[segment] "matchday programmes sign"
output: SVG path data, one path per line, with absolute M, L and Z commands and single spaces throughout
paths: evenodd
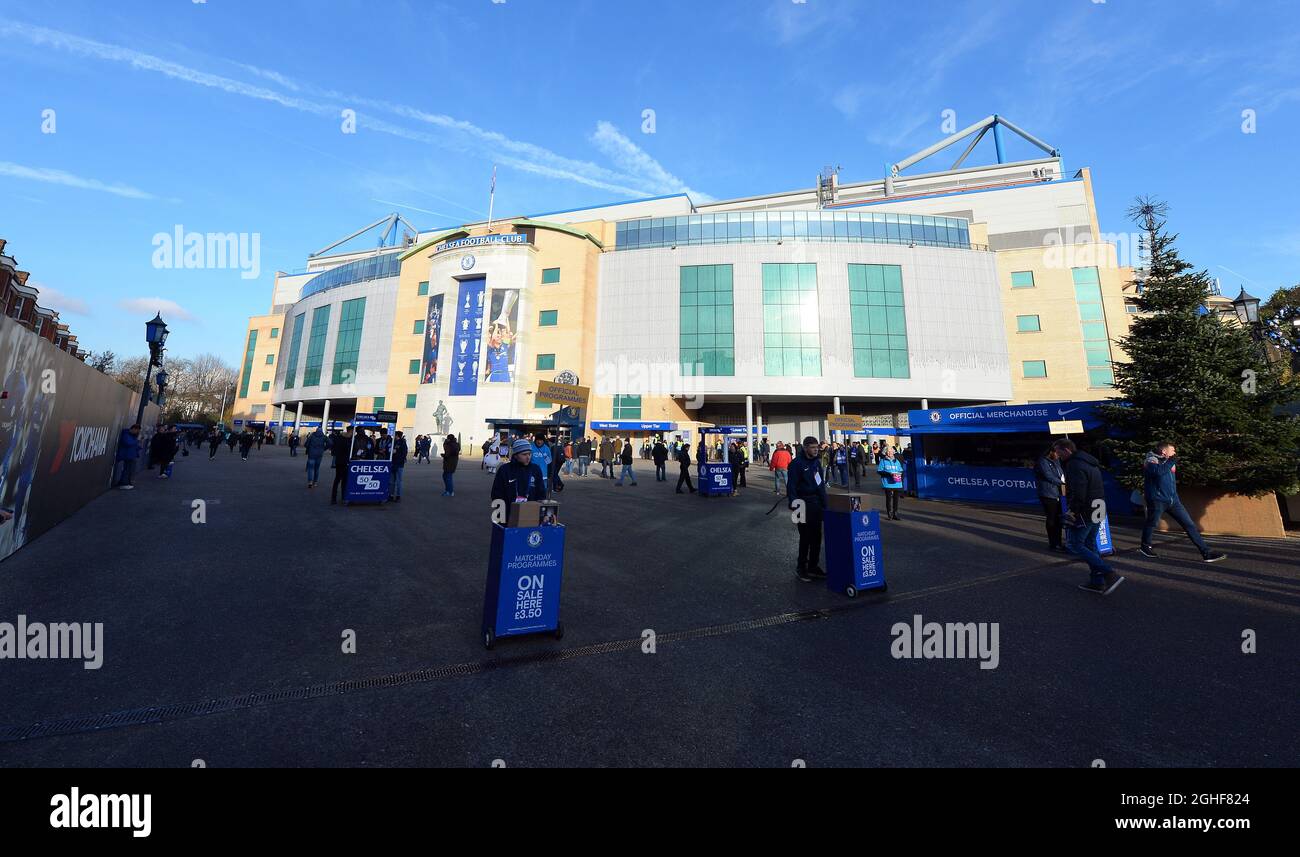
M 462 281 L 460 285 L 453 343 L 453 355 L 450 369 L 449 396 L 471 396 L 476 395 L 484 310 L 485 278 L 480 277 Z
M 574 385 L 564 384 L 548 381 L 539 381 L 536 396 L 544 400 L 563 405 L 581 408 L 586 408 L 590 393 L 590 388 Z
M 859 415 L 837 414 L 828 414 L 827 418 L 828 430 L 833 431 L 856 432 L 861 432 L 863 428 L 865 420 L 863 416 Z
M 433 253 L 437 254 L 453 250 L 500 245 L 524 245 L 528 243 L 526 235 L 518 233 L 511 233 L 507 234 L 495 234 L 463 238 L 435 245 Z

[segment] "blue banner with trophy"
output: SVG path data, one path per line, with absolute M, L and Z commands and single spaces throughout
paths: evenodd
M 450 363 L 449 396 L 474 396 L 477 392 L 480 348 L 482 343 L 486 278 L 479 277 L 461 281 L 458 295 L 452 357 Z

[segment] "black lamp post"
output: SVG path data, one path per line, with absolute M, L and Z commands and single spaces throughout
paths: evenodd
M 1235 311 L 1238 319 L 1243 326 L 1253 329 L 1259 322 L 1259 310 L 1260 300 L 1246 293 L 1243 286 L 1238 295 L 1232 302 Z
M 150 361 L 145 373 L 144 381 L 137 415 L 136 424 L 142 424 L 144 411 L 150 391 L 150 374 L 155 366 L 161 366 L 161 359 L 168 333 L 168 328 L 158 312 L 154 319 L 146 323 L 146 339 L 150 352 Z
M 160 426 L 162 422 L 162 409 L 164 406 L 165 389 L 167 384 L 168 374 L 165 369 L 160 369 L 156 376 L 156 381 L 158 389 L 157 402 L 160 407 L 158 421 Z

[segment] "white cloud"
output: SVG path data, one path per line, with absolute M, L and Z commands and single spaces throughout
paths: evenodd
M 157 197 L 140 189 L 120 183 L 107 183 L 97 179 L 81 177 L 58 169 L 26 166 L 0 160 L 0 175 L 76 188 L 108 193 L 127 198 L 145 200 L 153 200 Z
M 195 321 L 196 317 L 173 300 L 157 297 L 134 298 L 123 299 L 118 302 L 119 307 L 132 313 L 151 316 L 156 313 L 162 313 L 165 319 L 169 317 L 174 320 Z
M 236 63 L 251 73 L 291 89 L 333 102 L 329 103 L 292 95 L 195 69 L 125 47 L 103 43 L 46 28 L 0 20 L 0 37 L 17 37 L 40 47 L 48 47 L 95 59 L 119 63 L 190 83 L 336 120 L 344 107 L 378 110 L 440 128 L 448 136 L 438 136 L 386 122 L 369 114 L 355 117 L 359 127 L 424 144 L 430 144 L 479 155 L 525 172 L 556 178 L 631 197 L 644 197 L 663 192 L 653 179 L 639 174 L 625 175 L 589 162 L 565 157 L 536 144 L 512 139 L 464 120 L 404 105 L 320 89 L 296 82 L 277 72 Z
M 675 176 L 666 171 L 657 161 L 614 127 L 611 123 L 603 120 L 597 123 L 597 127 L 591 138 L 592 142 L 621 169 L 642 179 L 660 195 L 686 193 L 699 202 L 713 201 L 708 195 L 691 189 Z
M 89 308 L 85 301 L 67 294 L 41 283 L 33 282 L 29 283 L 39 291 L 38 303 L 42 306 L 58 311 L 62 315 L 70 314 L 85 316 L 91 315 Z

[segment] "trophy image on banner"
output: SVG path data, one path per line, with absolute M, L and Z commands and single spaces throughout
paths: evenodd
M 512 367 L 514 355 L 514 335 L 513 314 L 517 304 L 519 295 L 518 290 L 502 291 L 501 309 L 489 326 L 484 380 L 491 382 L 510 382 L 512 378 Z

